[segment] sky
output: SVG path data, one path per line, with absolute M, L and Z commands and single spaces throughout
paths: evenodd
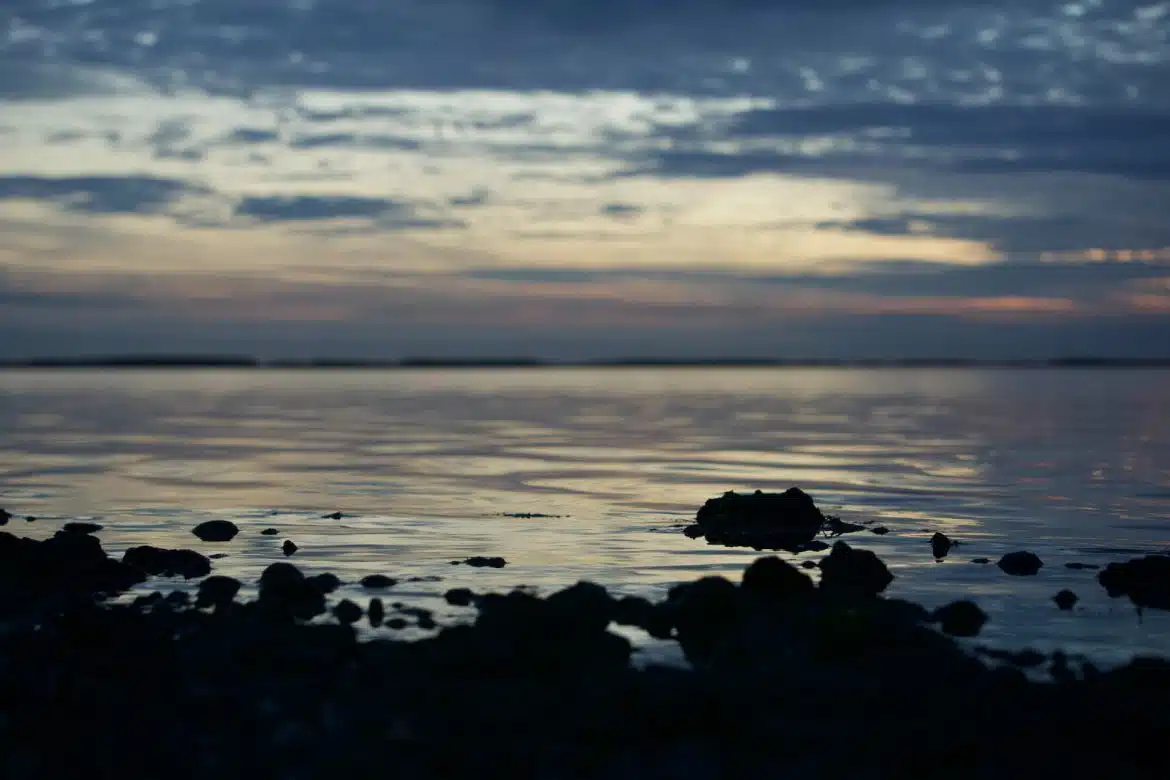
M 246 353 L 269 357 L 763 357 L 796 358 L 1170 356 L 1170 1 L 1124 0 L 243 0 L 3 0 L 0 17 L 0 357 L 126 353 Z

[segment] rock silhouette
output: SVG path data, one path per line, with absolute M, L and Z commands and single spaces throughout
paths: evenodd
M 229 542 L 239 533 L 239 529 L 234 523 L 224 520 L 212 520 L 201 523 L 192 529 L 192 533 L 201 540 L 205 542 Z
M 1039 557 L 1030 552 L 1022 551 L 1005 554 L 996 565 L 1004 572 L 1013 576 L 1033 576 L 1038 573 L 1043 564 Z

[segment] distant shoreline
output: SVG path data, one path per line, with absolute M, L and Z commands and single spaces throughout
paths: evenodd
M 59 369 L 195 369 L 316 370 L 361 369 L 374 370 L 433 369 L 688 368 L 907 368 L 1170 368 L 1170 358 L 1109 358 L 1075 357 L 1040 359 L 1001 360 L 949 359 L 945 358 L 832 360 L 806 359 L 668 359 L 640 358 L 561 361 L 517 358 L 511 359 L 464 359 L 410 358 L 395 360 L 308 359 L 304 360 L 219 356 L 112 356 L 108 357 L 36 358 L 17 360 L 0 360 L 0 370 Z

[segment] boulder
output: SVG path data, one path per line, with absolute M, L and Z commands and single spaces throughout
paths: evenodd
M 201 540 L 205 542 L 229 542 L 239 533 L 238 527 L 232 522 L 225 520 L 211 520 L 200 524 L 192 529 L 192 533 Z
M 872 551 L 855 549 L 840 540 L 834 545 L 830 554 L 819 563 L 822 574 L 820 586 L 821 591 L 837 596 L 858 597 L 866 597 L 875 596 L 885 590 L 894 578 L 885 565 Z
M 1075 593 L 1067 589 L 1058 592 L 1053 598 L 1054 603 L 1063 611 L 1071 611 L 1075 605 L 1079 600 Z
M 196 606 L 201 608 L 210 607 L 221 609 L 231 604 L 241 587 L 241 583 L 237 580 L 227 576 L 215 575 L 207 578 L 200 583 L 197 594 Z
M 959 637 L 972 637 L 977 636 L 988 619 L 986 614 L 974 602 L 967 600 L 960 600 L 936 609 L 932 615 L 932 622 L 939 623 L 940 630 L 949 635 Z
M 798 488 L 793 487 L 783 493 L 764 493 L 760 491 L 750 494 L 728 493 L 708 500 L 697 513 L 696 525 L 683 530 L 690 537 L 704 536 L 709 543 L 730 546 L 744 546 L 759 549 L 773 549 L 796 550 L 814 539 L 826 524 L 826 518 L 816 506 L 812 498 Z
M 159 548 L 151 546 L 141 546 L 128 549 L 123 556 L 123 563 L 136 568 L 149 575 L 156 576 L 181 577 L 191 579 L 205 576 L 211 573 L 211 563 L 208 558 L 192 550 L 175 550 Z M 80 538 L 90 538 L 75 534 L 71 535 Z
M 399 582 L 395 579 L 384 575 L 375 574 L 364 577 L 360 583 L 363 588 L 376 590 L 393 588 Z
M 944 534 L 940 532 L 935 532 L 930 541 L 932 553 L 935 558 L 940 560 L 946 557 L 953 545 L 952 540 Z
M 67 522 L 62 526 L 62 530 L 69 533 L 90 534 L 96 533 L 102 530 L 103 526 L 99 524 L 87 522 Z
M 744 571 L 741 586 L 744 591 L 765 600 L 775 602 L 806 598 L 815 594 L 815 586 L 811 579 L 786 562 L 774 556 L 758 558 Z
M 1151 555 L 1121 563 L 1110 563 L 1098 575 L 1098 581 L 1107 591 L 1111 599 L 1126 595 L 1137 607 L 1170 610 L 1170 556 L 1160 555 Z
M 997 565 L 1004 572 L 1013 576 L 1035 576 L 1043 565 L 1040 558 L 1033 553 L 1025 551 L 1019 551 L 1006 554 L 1002 556 Z

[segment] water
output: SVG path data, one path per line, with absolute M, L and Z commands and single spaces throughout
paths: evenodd
M 824 510 L 890 527 L 890 535 L 855 534 L 848 541 L 877 551 L 898 577 L 888 592 L 933 607 L 962 596 L 976 599 L 993 618 L 980 640 L 1003 647 L 1067 648 L 1110 663 L 1140 652 L 1170 654 L 1170 614 L 1149 612 L 1141 620 L 1126 600 L 1108 600 L 1091 571 L 1067 570 L 1067 561 L 1099 564 L 1170 548 L 1170 370 L 619 370 L 395 371 L 76 371 L 0 373 L 0 505 L 38 522 L 14 521 L 6 530 L 46 537 L 66 519 L 95 519 L 107 526 L 100 536 L 111 552 L 142 543 L 226 552 L 215 570 L 253 581 L 290 537 L 301 547 L 293 560 L 311 571 L 333 571 L 351 582 L 373 572 L 406 578 L 442 576 L 443 582 L 406 582 L 387 598 L 434 607 L 448 619 L 460 616 L 438 598 L 447 588 L 502 589 L 525 584 L 545 592 L 587 577 L 620 592 L 659 596 L 673 583 L 714 572 L 737 578 L 755 551 L 710 547 L 679 532 L 705 499 L 726 490 L 805 488 Z M 1014 578 L 969 559 L 1031 549 L 1047 563 L 1036 578 Z M 228 545 L 201 545 L 188 529 L 213 516 L 233 519 L 243 532 Z M 933 561 L 927 539 L 937 529 L 964 543 L 941 564 Z M 448 561 L 481 554 L 506 556 L 504 570 L 471 570 Z M 1060 613 L 1049 598 L 1066 586 L 1082 597 L 1074 613 Z M 350 515 L 339 521 L 320 517 L 336 509 Z M 269 526 L 281 536 L 259 536 Z

